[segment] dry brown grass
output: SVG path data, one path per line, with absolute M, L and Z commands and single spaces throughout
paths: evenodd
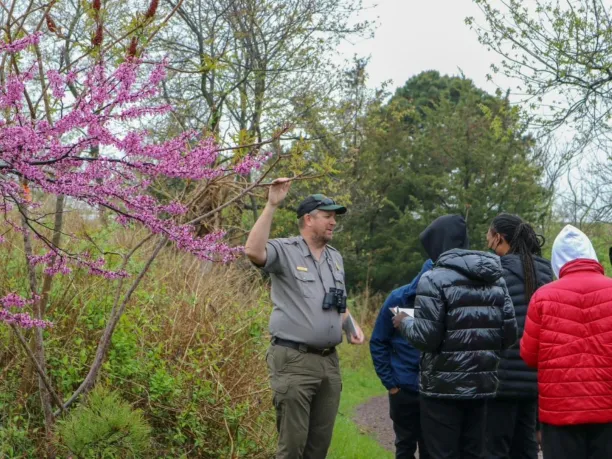
M 150 454 L 157 457 L 176 457 L 183 453 L 188 457 L 269 457 L 274 443 L 274 426 L 264 356 L 267 343 L 267 322 L 270 310 L 267 291 L 259 273 L 242 260 L 225 266 L 202 261 L 190 255 L 176 252 L 169 245 L 157 260 L 131 301 L 116 331 L 110 352 L 99 382 L 117 391 L 134 406 L 142 409 L 153 428 L 153 442 Z M 109 312 L 117 282 L 92 277 L 79 269 L 70 275 L 56 278 L 48 311 L 56 326 L 47 333 L 47 349 L 49 369 L 54 386 L 63 397 L 68 397 L 85 376 Z M 26 429 L 27 441 L 40 444 L 41 438 L 35 429 L 42 424 L 35 374 L 29 371 L 25 355 L 19 350 L 6 326 L 0 329 L 0 404 L 7 410 L 0 410 L 0 425 L 9 418 L 9 429 Z M 143 237 L 142 231 L 122 229 L 107 230 L 95 220 L 89 221 L 74 213 L 68 214 L 66 230 L 92 241 L 103 250 L 124 252 Z M 26 291 L 25 270 L 19 236 L 12 236 L 0 249 L 4 269 L 0 271 L 0 295 L 15 290 Z M 130 272 L 137 272 L 151 247 L 145 246 L 130 265 Z M 22 449 L 19 454 L 26 456 L 36 450 Z

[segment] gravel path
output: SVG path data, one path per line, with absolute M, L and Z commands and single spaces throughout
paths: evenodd
M 359 406 L 356 410 L 354 420 L 359 426 L 373 435 L 385 449 L 395 452 L 394 443 L 395 436 L 393 431 L 392 422 L 389 416 L 389 410 L 388 395 L 376 397 Z M 542 454 L 540 453 L 538 458 L 542 459 Z
M 373 435 L 385 449 L 395 452 L 394 443 L 395 435 L 393 431 L 392 422 L 389 416 L 389 410 L 388 395 L 374 397 L 367 402 L 357 407 L 354 420 L 359 426 Z

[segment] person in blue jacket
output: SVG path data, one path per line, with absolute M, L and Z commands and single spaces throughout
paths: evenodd
M 419 274 L 410 283 L 395 290 L 388 296 L 379 313 L 370 341 L 370 351 L 376 372 L 389 394 L 390 416 L 392 420 L 395 434 L 396 459 L 414 459 L 418 443 L 419 459 L 429 459 L 422 440 L 420 424 L 419 393 L 419 371 L 420 353 L 394 328 L 392 320 L 393 314 L 390 308 L 398 307 L 405 308 L 412 308 L 416 294 L 417 287 L 420 277 L 426 272 L 432 269 L 433 265 L 432 260 L 426 260 Z

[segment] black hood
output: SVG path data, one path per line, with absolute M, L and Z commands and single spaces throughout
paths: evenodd
M 420 240 L 430 259 L 435 263 L 443 252 L 453 249 L 469 249 L 469 244 L 465 219 L 459 215 L 445 215 L 434 220 L 420 235 Z
M 447 252 L 442 255 L 437 264 L 440 267 L 452 269 L 463 274 L 472 279 L 489 283 L 493 283 L 502 277 L 502 267 L 500 259 L 497 255 L 485 252 L 455 249 Z

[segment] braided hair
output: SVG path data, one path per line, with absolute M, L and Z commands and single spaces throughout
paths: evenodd
M 544 244 L 544 237 L 537 234 L 531 225 L 525 222 L 517 215 L 502 213 L 493 219 L 491 226 L 491 232 L 502 235 L 510 247 L 509 253 L 520 255 L 523 267 L 525 280 L 525 294 L 528 303 L 537 288 L 537 282 L 535 268 L 534 255 L 541 256 L 541 249 Z

